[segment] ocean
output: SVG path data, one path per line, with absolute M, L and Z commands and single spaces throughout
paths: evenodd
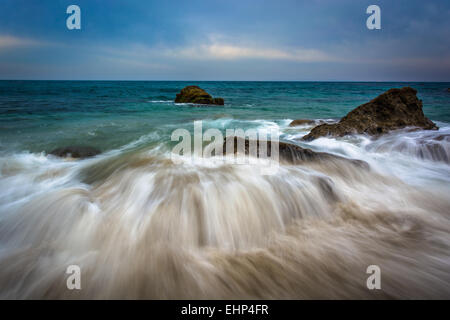
M 155 136 L 161 135 L 161 141 L 172 132 L 173 128 L 183 127 L 192 130 L 192 121 L 197 120 L 209 121 L 212 126 L 219 127 L 237 122 L 239 127 L 253 127 L 255 121 L 282 124 L 288 120 L 301 118 L 316 119 L 338 119 L 359 105 L 368 101 L 390 88 L 409 85 L 417 89 L 419 96 L 423 101 L 425 114 L 432 120 L 450 123 L 450 111 L 449 94 L 446 90 L 450 83 L 372 83 L 322 82 L 214 82 L 76 81 L 0 81 L 0 135 L 1 139 L 0 152 L 15 150 L 37 152 L 48 151 L 56 146 L 78 143 L 92 145 L 103 151 L 113 150 L 151 134 Z M 214 96 L 222 96 L 227 100 L 224 107 L 192 107 L 173 103 L 176 94 L 186 85 L 198 85 Z
M 74 81 L 0 81 L 0 298 L 176 298 L 180 299 L 339 298 L 450 298 L 450 100 L 449 83 L 292 82 Z M 275 175 L 261 175 L 256 164 L 235 165 L 185 156 L 180 164 L 171 161 L 171 133 L 180 128 L 193 132 L 193 123 L 200 120 L 204 129 L 279 129 L 281 141 L 346 158 L 365 161 L 369 167 L 356 167 L 341 161 L 298 164 L 282 164 Z M 436 131 L 399 130 L 377 138 L 362 135 L 301 141 L 314 125 L 290 127 L 290 122 L 295 119 L 335 122 L 352 110 L 389 89 L 410 86 L 418 90 L 425 115 L 440 128 Z M 175 96 L 186 85 L 199 85 L 213 96 L 225 98 L 225 106 L 200 106 L 173 103 Z M 73 145 L 93 146 L 102 152 L 96 157 L 80 160 L 58 158 L 48 154 L 55 148 Z M 81 268 L 82 290 L 67 290 L 65 270 L 71 264 Z M 380 266 L 382 290 L 369 290 L 366 284 L 369 265 Z

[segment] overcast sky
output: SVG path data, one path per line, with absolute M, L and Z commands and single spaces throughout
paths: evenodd
M 0 0 L 0 79 L 39 79 L 172 80 L 301 80 L 382 81 L 450 81 L 450 0 L 391 0 L 387 1 L 363 0 L 272 0 L 194 0 L 178 1 L 108 0 Z M 68 30 L 66 26 L 66 9 L 72 3 L 81 7 L 81 30 Z M 366 26 L 366 9 L 372 3 L 381 7 L 381 30 L 368 30 Z

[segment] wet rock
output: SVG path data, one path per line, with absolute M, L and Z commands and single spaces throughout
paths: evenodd
M 298 164 L 304 162 L 318 162 L 332 160 L 341 160 L 352 164 L 362 168 L 369 169 L 369 165 L 365 162 L 361 160 L 348 159 L 338 156 L 323 152 L 318 152 L 289 143 L 279 141 L 279 160 L 292 164 Z M 238 141 L 244 144 L 245 155 L 249 155 L 250 144 L 250 140 L 237 137 L 229 137 L 224 139 L 223 148 L 223 154 L 227 154 L 226 147 L 228 139 L 234 139 L 234 153 L 238 153 Z M 272 144 L 269 139 L 267 142 L 267 148 L 266 157 L 270 157 L 272 153 Z M 260 141 L 256 140 L 257 148 L 257 157 L 263 156 L 260 151 Z
M 397 152 L 422 159 L 447 163 L 450 163 L 450 134 L 445 134 L 447 133 L 440 134 L 433 132 L 423 133 L 419 136 L 406 134 L 402 133 L 388 136 L 378 139 L 366 147 L 368 151 L 371 151 L 379 153 L 388 153 Z
M 291 127 L 293 127 L 303 125 L 311 125 L 315 124 L 315 122 L 314 120 L 304 119 L 295 119 L 297 120 L 293 120 L 289 125 Z
M 358 107 L 349 113 L 336 124 L 322 124 L 312 129 L 310 133 L 302 139 L 306 141 L 310 141 L 319 137 L 328 136 L 335 136 L 339 137 L 351 134 L 359 134 L 380 135 L 393 130 L 404 128 L 409 126 L 429 130 L 439 129 L 432 121 L 425 117 L 422 108 L 422 102 L 416 96 L 417 92 L 414 88 L 407 87 L 399 89 L 391 89 L 382 94 L 369 102 Z
M 443 134 L 433 137 L 433 140 L 440 141 L 446 141 L 450 142 L 450 134 Z
M 95 156 L 101 153 L 101 151 L 93 147 L 85 146 L 66 146 L 68 147 L 63 147 L 57 148 L 51 151 L 49 154 L 60 157 L 67 158 L 67 157 L 72 158 L 82 159 Z
M 214 98 L 204 90 L 197 86 L 187 86 L 180 91 L 176 96 L 175 103 L 186 103 L 203 104 L 220 105 L 224 105 L 224 98 Z
M 224 99 L 222 98 L 215 98 L 213 99 L 214 103 L 214 104 L 219 105 L 224 105 Z
M 332 179 L 328 177 L 318 177 L 317 176 L 316 181 L 324 197 L 325 198 L 334 202 L 339 200 L 339 197 L 335 190 Z

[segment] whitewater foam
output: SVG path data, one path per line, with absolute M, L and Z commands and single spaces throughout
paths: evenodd
M 370 163 L 370 168 L 356 166 L 340 161 L 308 162 L 294 165 L 282 164 L 275 176 L 262 176 L 258 168 L 266 164 L 262 161 L 244 165 L 234 165 L 211 158 L 184 157 L 180 163 L 174 164 L 167 148 L 158 141 L 164 138 L 156 132 L 91 159 L 68 161 L 43 154 L 17 153 L 0 156 L 0 298 L 293 298 L 447 298 L 450 294 L 450 244 L 448 236 L 450 229 L 450 168 L 447 162 L 433 157 L 417 156 L 416 150 L 397 148 L 391 141 L 432 139 L 448 131 L 445 127 L 436 132 L 396 132 L 378 139 L 360 136 L 335 139 L 321 138 L 308 143 L 292 141 L 306 147 Z M 65 286 L 65 268 L 73 264 L 79 265 L 82 272 L 82 291 L 69 291 Z M 367 291 L 365 270 L 371 264 L 379 265 L 382 272 L 382 291 Z M 215 119 L 209 125 L 217 127 L 240 123 L 232 119 Z M 281 122 L 256 120 L 256 126 L 269 128 Z M 443 149 L 448 151 L 449 140 L 438 140 Z

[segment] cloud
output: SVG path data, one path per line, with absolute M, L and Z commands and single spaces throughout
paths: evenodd
M 303 62 L 315 62 L 334 61 L 337 59 L 317 49 L 305 49 L 301 48 L 287 49 L 276 49 L 264 47 L 241 46 L 239 45 L 212 43 L 214 44 L 203 44 L 196 46 L 191 46 L 165 50 L 165 54 L 170 57 L 197 60 L 232 60 L 255 59 L 277 60 L 281 60 Z
M 0 35 L 0 50 L 9 48 L 26 47 L 40 45 L 41 43 L 37 41 L 30 39 L 6 35 Z
M 91 47 L 92 50 L 104 56 L 119 62 L 127 63 L 127 61 L 145 66 L 156 67 L 160 69 L 178 61 L 188 63 L 189 61 L 193 63 L 199 62 L 234 62 L 256 60 L 266 60 L 283 62 L 283 61 L 308 63 L 313 62 L 331 62 L 343 61 L 343 59 L 336 56 L 330 55 L 318 49 L 290 48 L 276 48 L 249 45 L 245 46 L 237 44 L 230 44 L 226 42 L 208 41 L 195 45 L 189 44 L 184 46 L 170 47 L 163 45 L 148 46 L 141 43 L 127 44 L 125 50 L 124 45 L 116 46 L 110 46 Z
M 118 57 L 99 57 L 99 60 L 106 63 L 106 65 L 115 66 L 124 66 L 137 69 L 144 70 L 171 70 L 170 66 L 164 64 L 156 63 L 152 63 L 144 59 L 138 59 L 126 57 L 122 58 Z

